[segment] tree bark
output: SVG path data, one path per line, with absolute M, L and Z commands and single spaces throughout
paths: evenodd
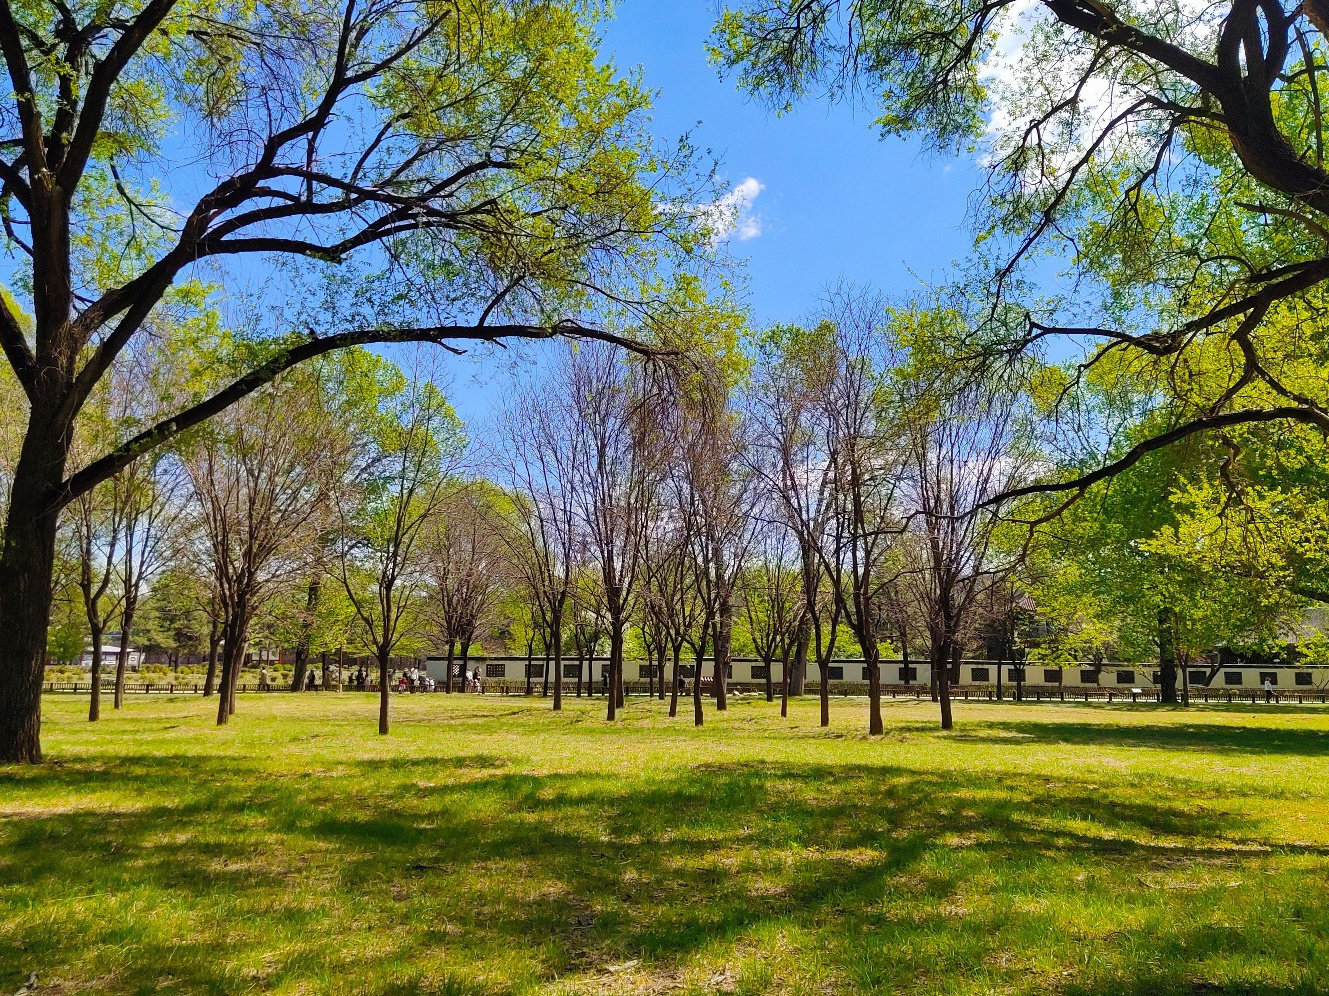
M 728 672 L 731 659 L 733 608 L 731 599 L 727 597 L 722 600 L 717 616 L 716 627 L 715 654 L 716 666 L 715 690 L 717 709 L 724 712 L 727 708 L 727 686 Z
M 699 727 L 703 725 L 704 721 L 701 686 L 702 682 L 702 667 L 704 659 L 704 638 L 702 646 L 698 648 L 694 672 L 693 692 L 694 718 L 694 726 Z
M 950 691 L 950 668 L 949 664 L 952 652 L 951 641 L 945 636 L 941 640 L 935 641 L 931 661 L 935 685 L 940 706 L 941 726 L 942 730 L 952 730 L 953 724 Z
M 447 647 L 445 674 L 445 693 L 451 693 L 453 690 L 453 674 L 455 662 L 455 653 L 456 641 L 450 638 Z M 528 691 L 529 689 L 529 665 L 528 667 Z
M 534 637 L 531 637 L 526 644 L 525 685 L 525 694 L 529 697 L 532 693 L 532 683 L 533 651 Z M 451 673 L 451 669 L 449 666 L 449 677 Z
M 674 644 L 672 655 L 672 679 L 670 696 L 669 717 L 674 719 L 677 715 L 678 697 L 678 689 L 680 674 L 680 662 L 682 647 L 681 643 Z
M 213 694 L 217 677 L 218 657 L 222 637 L 220 621 L 214 615 L 210 623 L 208 663 L 203 694 L 205 698 Z
M 607 682 L 607 708 L 606 715 L 607 721 L 616 721 L 618 708 L 622 705 L 619 698 L 618 676 L 616 666 L 621 650 L 622 633 L 620 628 L 611 621 L 610 632 L 610 653 L 607 665 L 608 669 Z
M 90 640 L 92 647 L 91 670 L 91 696 L 89 708 L 89 722 L 96 721 L 100 718 L 101 680 L 102 632 L 101 627 L 91 627 Z
M 812 637 L 812 625 L 806 613 L 799 622 L 792 673 L 789 677 L 788 686 L 788 694 L 799 698 L 804 694 L 807 666 Z
M 879 653 L 874 645 L 867 664 L 869 676 L 869 704 L 870 712 L 869 735 L 881 735 L 884 731 L 884 726 L 881 709 L 881 682 Z
M 0 762 L 39 763 L 42 758 L 40 741 L 41 703 L 59 513 L 50 500 L 63 478 L 70 434 L 57 417 L 59 398 L 47 390 L 48 397 L 38 396 L 33 403 L 21 452 L 11 483 L 10 501 L 0 553 Z M 67 282 L 62 313 L 68 314 Z M 52 381 L 62 378 L 54 369 L 48 373 Z M 39 226 L 34 220 L 34 249 Z M 46 288 L 58 296 L 60 287 Z M 38 291 L 38 300 L 48 296 Z
M 122 624 L 117 658 L 113 705 L 114 709 L 122 709 L 124 704 L 126 671 L 128 659 L 130 639 L 136 610 L 136 603 L 132 595 L 127 594 L 122 615 Z
M 1171 704 L 1177 704 L 1177 668 L 1174 626 L 1174 613 L 1170 606 L 1159 610 L 1157 619 L 1158 625 L 1157 635 L 1159 650 L 1161 702 Z
M 790 657 L 787 647 L 783 656 L 782 667 L 781 698 L 781 718 L 787 718 L 788 714 L 788 705 L 790 693 Z
M 313 613 L 319 601 L 321 584 L 319 576 L 315 574 L 308 583 L 305 613 L 305 617 L 301 625 L 300 635 L 296 644 L 291 691 L 295 692 L 304 690 L 308 664 Z
M 818 659 L 818 663 L 821 677 L 819 693 L 820 705 L 820 727 L 828 727 L 830 723 L 829 698 L 829 659 L 825 660 Z
M 562 711 L 562 689 L 563 683 L 562 666 L 562 645 L 561 618 L 556 618 L 553 628 L 553 644 L 554 691 L 552 707 L 552 711 Z
M 377 654 L 379 673 L 379 712 L 378 733 L 386 736 L 389 732 L 389 713 L 390 691 L 389 685 L 390 673 L 390 654 L 381 651 Z

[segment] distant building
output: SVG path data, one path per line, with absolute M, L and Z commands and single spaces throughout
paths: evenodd
M 103 670 L 116 668 L 119 655 L 120 632 L 106 633 L 103 638 L 101 652 L 101 666 Z M 142 662 L 142 651 L 131 647 L 127 651 L 127 659 L 126 666 L 128 670 L 137 670 Z M 93 659 L 93 650 L 90 644 L 86 644 L 80 662 L 81 667 L 85 670 L 91 670 Z

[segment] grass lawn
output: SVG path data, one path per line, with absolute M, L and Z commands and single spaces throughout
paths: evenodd
M 835 700 L 831 730 L 818 730 L 814 698 L 796 704 L 787 723 L 765 701 L 741 700 L 699 730 L 641 699 L 629 700 L 625 721 L 607 726 L 599 699 L 553 715 L 544 699 L 395 696 L 393 735 L 378 737 L 373 696 L 243 695 L 229 728 L 212 727 L 213 699 L 138 697 L 94 727 L 81 720 L 86 701 L 49 695 L 44 704 L 45 766 L 0 769 L 0 993 L 11 994 L 34 969 L 41 993 L 497 994 L 502 993 L 871 993 L 1256 994 L 1329 993 L 1329 709 L 1291 706 L 1166 710 L 1156 707 L 957 704 L 957 731 L 941 735 L 931 703 L 886 703 L 886 736 L 868 740 L 863 700 Z

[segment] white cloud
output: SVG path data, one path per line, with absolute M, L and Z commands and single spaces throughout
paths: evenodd
M 740 241 L 746 241 L 760 236 L 763 231 L 763 220 L 753 209 L 756 199 L 766 186 L 754 177 L 746 177 L 714 202 L 701 210 L 706 222 L 711 227 L 717 240 L 722 240 L 736 234 Z

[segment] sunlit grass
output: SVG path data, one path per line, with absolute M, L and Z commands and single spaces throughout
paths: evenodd
M 214 729 L 211 700 L 133 697 L 126 710 L 89 727 L 80 700 L 51 696 L 44 702 L 46 766 L 0 770 L 0 993 L 13 992 L 34 969 L 44 992 L 445 994 L 622 992 L 745 993 L 1329 993 L 1329 711 L 1308 707 L 1166 710 L 1155 707 L 965 705 L 953 734 L 939 734 L 930 703 L 888 703 L 886 736 L 868 740 L 862 700 L 835 700 L 831 730 L 818 729 L 815 700 L 795 704 L 788 722 L 762 700 L 741 700 L 700 730 L 637 698 L 616 727 L 604 723 L 602 702 L 571 701 L 559 716 L 540 698 L 397 696 L 391 737 L 376 736 L 376 701 L 370 695 L 244 695 L 232 725 Z

